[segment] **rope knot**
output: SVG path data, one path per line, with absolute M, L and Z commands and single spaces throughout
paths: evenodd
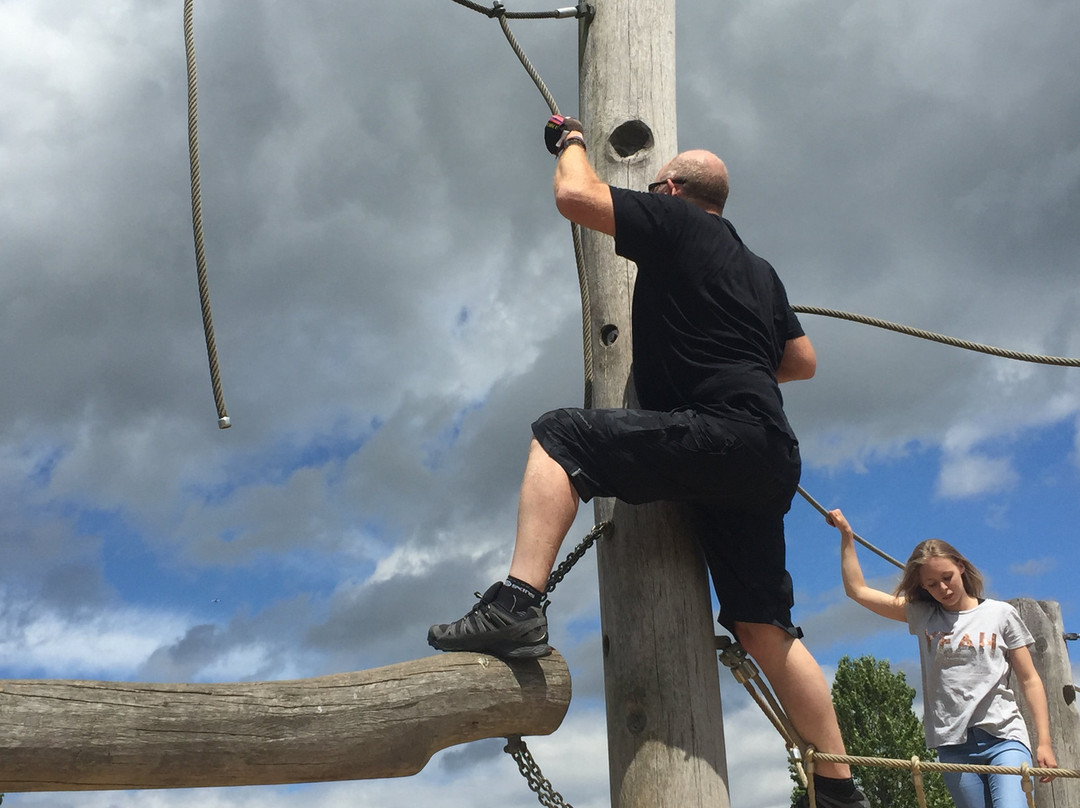
M 1031 793 L 1034 789 L 1034 782 L 1029 770 L 1030 768 L 1028 762 L 1022 762 L 1020 766 L 1020 774 L 1022 781 L 1022 788 L 1025 793 Z

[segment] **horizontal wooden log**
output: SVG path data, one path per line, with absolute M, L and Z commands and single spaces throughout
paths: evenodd
M 0 792 L 98 790 L 258 785 L 398 777 L 418 773 L 436 751 L 453 745 L 490 737 L 551 734 L 561 723 L 570 703 L 571 685 L 567 664 L 557 652 L 541 660 L 506 662 L 490 656 L 471 653 L 448 653 L 371 670 L 301 680 L 214 684 L 161 684 L 52 680 L 0 680 Z

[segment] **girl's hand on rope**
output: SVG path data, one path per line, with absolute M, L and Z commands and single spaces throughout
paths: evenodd
M 1055 768 L 1059 767 L 1049 741 L 1044 743 L 1040 743 L 1036 749 L 1036 763 L 1039 768 Z M 1040 777 L 1040 782 L 1046 783 L 1052 781 L 1055 777 L 1047 775 Z
M 826 514 L 825 519 L 827 524 L 836 528 L 840 531 L 842 538 L 846 540 L 853 540 L 853 530 L 844 515 L 840 509 L 833 509 Z
M 854 532 L 841 510 L 835 509 L 828 512 L 825 517 L 827 523 L 837 528 L 841 534 L 841 575 L 846 595 L 860 605 L 885 618 L 906 622 L 905 602 L 902 598 L 874 588 L 867 584 L 857 557 Z

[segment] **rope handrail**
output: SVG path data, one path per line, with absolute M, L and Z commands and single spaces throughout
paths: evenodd
M 1018 767 L 977 764 L 946 763 L 939 761 L 925 761 L 916 756 L 906 759 L 824 753 L 804 741 L 795 730 L 786 714 L 755 666 L 739 643 L 725 636 L 717 636 L 716 642 L 717 651 L 721 662 L 731 671 L 736 681 L 742 684 L 783 739 L 787 748 L 789 760 L 794 767 L 799 780 L 808 793 L 811 807 L 817 806 L 813 778 L 815 761 L 840 763 L 855 766 L 873 766 L 898 770 L 911 769 L 920 808 L 927 808 L 924 794 L 923 777 L 924 772 L 966 772 L 980 774 L 1017 775 L 1021 777 L 1023 789 L 1027 795 L 1029 808 L 1033 808 L 1034 777 L 1061 778 L 1080 778 L 1080 770 L 1031 766 L 1025 763 Z
M 1080 367 L 1080 358 L 1060 357 L 1021 352 L 986 345 L 872 317 L 829 308 L 793 304 L 792 308 L 798 313 L 810 314 L 848 320 L 889 330 L 923 339 L 969 350 L 1020 361 L 1059 366 Z
M 915 758 L 907 760 L 853 755 L 839 755 L 820 752 L 815 749 L 807 749 L 807 759 L 861 766 L 872 766 L 895 769 L 913 769 L 914 761 L 918 759 L 918 767 L 923 771 L 954 772 L 966 772 L 984 774 L 1022 775 L 1026 773 L 1036 777 L 1047 776 L 1057 778 L 1080 778 L 1080 769 L 1050 768 L 1030 766 L 1001 766 L 981 764 L 964 764 L 946 763 L 939 761 L 928 761 Z
M 1029 808 L 1036 808 L 1034 800 L 1034 778 L 1080 778 L 1080 770 L 1071 769 L 1036 767 L 1023 763 L 1019 767 L 978 764 L 967 764 L 945 763 L 938 761 L 923 761 L 916 755 L 907 760 L 876 757 L 820 753 L 810 745 L 805 751 L 808 796 L 812 808 L 816 807 L 816 798 L 812 775 L 816 760 L 859 766 L 873 766 L 896 769 L 907 769 L 911 770 L 917 798 L 920 808 L 927 808 L 924 790 L 923 775 L 926 771 L 949 772 L 961 772 L 991 775 L 1015 775 L 1021 777 L 1021 783 Z

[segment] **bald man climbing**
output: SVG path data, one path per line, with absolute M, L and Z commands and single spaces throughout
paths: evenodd
M 552 116 L 544 133 L 548 147 L 557 157 L 554 181 L 556 207 L 570 221 L 614 237 L 616 252 L 638 265 L 632 310 L 633 378 L 640 409 L 561 409 L 544 414 L 532 426 L 533 437 L 520 494 L 516 542 L 507 580 L 493 584 L 468 614 L 453 623 L 431 626 L 428 643 L 441 650 L 485 652 L 507 658 L 540 657 L 550 652 L 543 594 L 560 547 L 582 502 L 601 495 L 634 504 L 663 500 L 691 503 L 704 525 L 698 536 L 720 604 L 719 623 L 732 632 L 768 678 L 799 734 L 821 752 L 845 753 L 826 681 L 791 620 L 793 585 L 785 564 L 784 520 L 802 472 L 798 442 L 784 412 L 779 383 L 813 377 L 817 356 L 787 299 L 785 288 L 770 264 L 749 250 L 723 215 L 728 192 L 728 172 L 720 158 L 707 151 L 683 151 L 664 166 L 645 193 L 604 184 L 588 162 L 581 125 L 575 119 Z M 844 808 L 867 805 L 845 765 L 818 763 L 814 782 L 819 807 Z

